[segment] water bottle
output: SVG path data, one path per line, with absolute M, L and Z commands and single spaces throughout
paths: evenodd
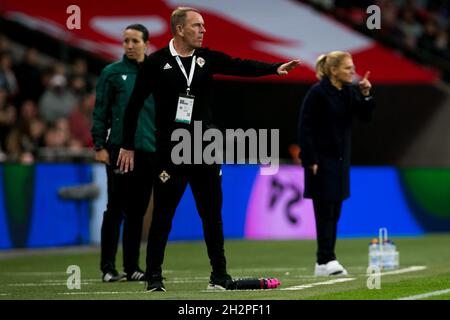
M 392 250 L 392 265 L 394 269 L 399 267 L 399 252 L 398 252 L 395 244 L 392 240 L 391 242 Z
M 372 267 L 380 267 L 379 254 L 379 246 L 378 239 L 375 238 L 371 240 L 371 241 L 369 244 L 369 266 Z
M 394 267 L 394 252 L 393 248 L 392 243 L 390 240 L 386 240 L 384 241 L 383 250 L 383 269 L 388 269 L 386 270 L 393 269 Z
M 399 254 L 394 243 L 388 239 L 388 235 L 387 228 L 379 228 L 379 238 L 372 240 L 369 246 L 369 267 L 377 267 L 386 270 L 398 268 L 399 264 Z

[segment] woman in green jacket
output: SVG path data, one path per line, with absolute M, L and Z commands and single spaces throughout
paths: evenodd
M 108 195 L 107 207 L 104 213 L 101 232 L 101 257 L 100 268 L 103 273 L 102 280 L 106 282 L 112 282 L 124 280 L 133 281 L 145 281 L 145 274 L 139 267 L 139 255 L 143 221 L 150 199 L 152 188 L 152 179 L 154 164 L 155 145 L 154 104 L 152 95 L 147 99 L 139 117 L 138 126 L 135 137 L 136 151 L 135 170 L 125 173 L 117 168 L 116 163 L 119 149 L 122 142 L 122 126 L 125 109 L 132 91 L 139 66 L 146 58 L 145 52 L 148 46 L 148 30 L 140 24 L 127 26 L 123 35 L 123 41 L 124 55 L 122 59 L 105 67 L 97 83 L 95 108 L 93 114 L 93 126 L 91 131 L 95 145 L 96 155 L 96 161 L 106 164 Z M 125 274 L 119 273 L 115 265 L 115 258 L 117 251 L 122 221 L 124 221 L 123 232 L 123 265 Z

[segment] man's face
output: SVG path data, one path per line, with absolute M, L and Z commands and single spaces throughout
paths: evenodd
M 187 45 L 193 49 L 201 48 L 204 35 L 206 31 L 204 25 L 204 21 L 202 17 L 199 13 L 193 11 L 189 11 L 186 15 L 185 23 L 182 27 L 182 36 L 183 40 Z
M 139 62 L 143 61 L 145 54 L 145 52 L 147 45 L 143 40 L 143 33 L 140 31 L 132 29 L 126 29 L 123 35 L 123 47 L 126 55 L 129 59 L 138 61 Z

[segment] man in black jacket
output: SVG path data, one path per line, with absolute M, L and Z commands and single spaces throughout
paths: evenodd
M 234 59 L 224 53 L 201 47 L 205 31 L 203 18 L 197 10 L 192 8 L 178 8 L 171 15 L 171 30 L 174 37 L 166 47 L 153 53 L 143 65 L 136 80 L 135 87 L 127 108 L 124 120 L 124 139 L 118 161 L 121 171 L 133 170 L 134 136 L 138 114 L 146 97 L 152 93 L 155 100 L 157 133 L 156 138 L 158 161 L 154 189 L 154 209 L 152 223 L 149 234 L 147 250 L 147 270 L 148 284 L 147 291 L 166 291 L 162 279 L 162 266 L 165 248 L 171 228 L 172 220 L 179 202 L 188 183 L 190 184 L 202 222 L 205 240 L 212 270 L 208 288 L 223 290 L 231 279 L 227 272 L 224 250 L 224 241 L 221 212 L 222 202 L 221 177 L 220 165 L 188 164 L 175 165 L 170 157 L 173 144 L 170 137 L 175 129 L 182 128 L 192 133 L 194 121 L 201 121 L 206 128 L 212 125 L 210 100 L 213 74 L 222 74 L 253 77 L 274 74 L 285 75 L 301 62 L 296 60 L 283 64 L 270 64 L 252 60 Z

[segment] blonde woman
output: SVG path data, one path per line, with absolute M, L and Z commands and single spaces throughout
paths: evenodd
M 318 58 L 316 65 L 316 73 L 319 80 L 308 92 L 303 102 L 300 115 L 299 132 L 300 155 L 305 172 L 305 189 L 304 196 L 313 200 L 316 224 L 318 250 L 315 268 L 315 275 L 319 276 L 340 275 L 347 275 L 347 270 L 336 260 L 335 249 L 337 225 L 341 212 L 342 202 L 350 196 L 349 178 L 351 147 L 351 125 L 353 115 L 364 121 L 369 121 L 375 105 L 371 93 L 371 84 L 368 79 L 371 72 L 367 72 L 357 86 L 352 84 L 355 73 L 355 67 L 351 56 L 348 52 L 334 51 Z

